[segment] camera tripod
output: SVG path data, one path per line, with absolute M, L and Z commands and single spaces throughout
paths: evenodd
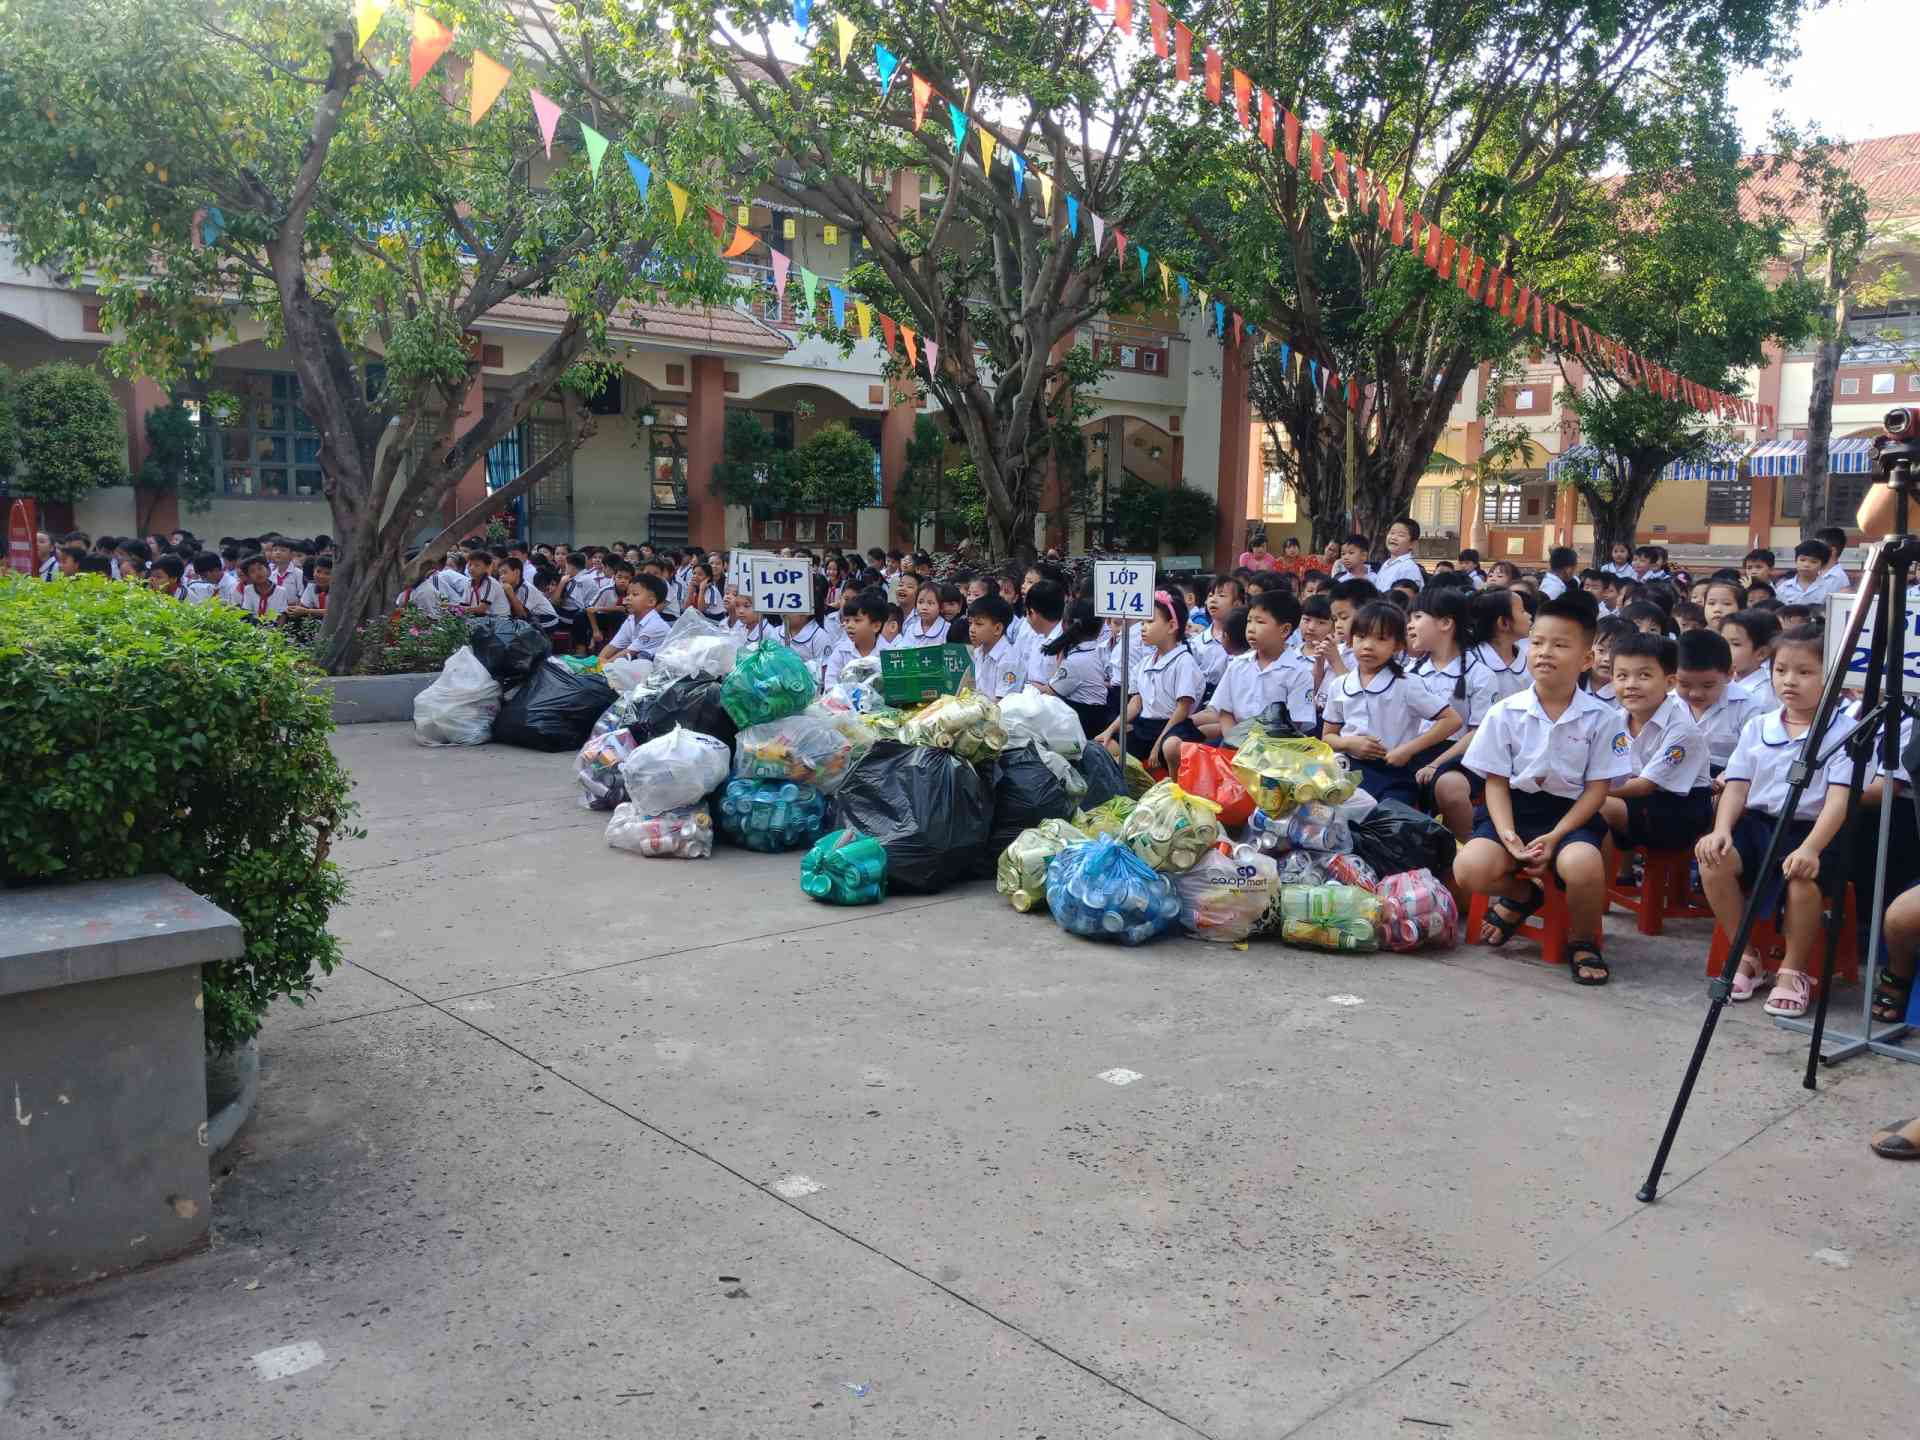
M 1908 575 L 1920 561 L 1920 543 L 1908 531 L 1913 466 L 1920 454 L 1920 411 L 1893 411 L 1876 459 L 1895 497 L 1896 515 L 1892 536 L 1870 549 L 1866 574 L 1856 592 L 1845 635 L 1826 676 L 1816 714 L 1789 773 L 1789 790 L 1720 972 L 1709 986 L 1709 1008 L 1639 1200 L 1655 1202 L 1665 1167 L 1758 914 L 1759 875 L 1773 874 L 1783 861 L 1788 832 L 1804 791 L 1842 749 L 1851 759 L 1847 821 L 1833 843 L 1852 856 L 1866 775 L 1876 748 L 1883 781 L 1873 871 L 1873 902 L 1866 956 L 1861 1035 L 1836 1035 L 1838 1049 L 1823 1054 L 1827 1013 L 1844 911 L 1841 901 L 1846 875 L 1824 895 L 1822 961 L 1812 1021 L 1779 1019 L 1777 1025 L 1811 1035 L 1803 1086 L 1815 1090 L 1818 1066 L 1870 1051 L 1917 1063 L 1920 1055 L 1894 1043 L 1910 1028 L 1902 1021 L 1876 1027 L 1871 1011 L 1884 913 L 1893 897 L 1887 894 L 1894 793 L 1891 776 L 1901 763 L 1902 718 L 1920 707 L 1905 695 Z M 1821 749 L 1852 674 L 1860 634 L 1870 616 L 1872 623 L 1858 723 L 1844 738 Z

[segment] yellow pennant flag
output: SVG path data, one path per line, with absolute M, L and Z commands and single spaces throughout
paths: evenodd
M 1159 262 L 1158 266 L 1163 282 L 1163 297 L 1170 298 L 1170 286 L 1171 278 L 1169 266 L 1164 262 Z
M 358 49 L 364 50 L 378 27 L 387 9 L 387 0 L 357 0 L 355 12 L 358 42 Z
M 505 89 L 513 75 L 506 67 L 483 52 L 476 50 L 473 55 L 471 72 L 470 124 L 477 125 Z
M 1050 216 L 1052 209 L 1053 180 L 1046 173 L 1035 170 L 1034 174 L 1041 187 L 1043 216 Z
M 994 138 L 983 126 L 978 132 L 980 144 L 982 168 L 984 174 L 991 171 L 996 142 Z
M 669 191 L 676 217 L 676 225 L 680 224 L 684 219 L 688 204 L 689 196 L 686 190 L 674 182 L 666 181 L 667 187 Z
M 1200 305 L 1203 311 L 1208 304 L 1209 296 L 1209 292 L 1204 289 L 1197 289 Z
M 839 15 L 834 18 L 838 43 L 839 62 L 843 67 L 848 59 L 852 45 L 857 34 L 857 25 L 853 20 L 843 15 Z
M 872 317 L 871 307 L 865 302 L 856 299 L 855 304 L 856 317 L 862 339 L 870 339 L 872 327 L 871 323 Z

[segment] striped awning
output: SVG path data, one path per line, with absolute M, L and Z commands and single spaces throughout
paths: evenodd
M 1734 480 L 1737 476 L 1741 450 L 1729 449 L 1699 460 L 1670 463 L 1662 472 L 1663 480 Z M 1597 457 L 1598 453 L 1594 447 L 1582 444 L 1573 447 L 1549 463 L 1546 474 L 1549 481 L 1560 481 L 1564 469 L 1583 468 Z
M 1804 474 L 1807 442 L 1802 439 L 1768 441 L 1755 446 L 1749 453 L 1752 474 L 1756 476 L 1792 477 Z M 1868 474 L 1875 470 L 1872 437 L 1843 437 L 1831 440 L 1829 450 L 1829 471 L 1833 474 Z

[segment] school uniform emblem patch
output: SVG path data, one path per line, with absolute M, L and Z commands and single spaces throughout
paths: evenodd
M 1617 733 L 1612 742 L 1612 750 L 1617 755 L 1629 754 L 1630 746 L 1629 738 L 1625 731 Z

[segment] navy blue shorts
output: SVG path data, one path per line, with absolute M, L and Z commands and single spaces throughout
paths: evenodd
M 1691 849 L 1698 840 L 1713 828 L 1714 817 L 1711 787 L 1700 787 L 1684 795 L 1663 791 L 1626 800 L 1627 824 L 1624 832 L 1616 832 L 1616 839 L 1626 847 L 1650 847 L 1665 850 Z
M 1778 921 L 1784 910 L 1786 878 L 1778 866 L 1764 876 L 1760 872 L 1777 818 L 1765 812 L 1745 810 L 1735 824 L 1731 842 L 1741 861 L 1741 885 L 1744 892 L 1758 895 L 1758 915 Z M 1831 894 L 1846 878 L 1848 866 L 1837 845 L 1829 845 L 1821 856 L 1818 883 L 1823 893 Z M 1790 820 L 1780 855 L 1782 861 L 1804 842 L 1813 829 L 1814 821 Z
M 1483 800 L 1484 784 L 1481 776 L 1465 767 L 1464 756 L 1457 756 L 1437 766 L 1432 784 L 1421 787 L 1420 808 L 1432 811 L 1435 806 L 1435 791 L 1441 778 L 1449 774 L 1458 773 L 1468 782 L 1470 802 L 1477 805 Z
M 1417 809 L 1420 802 L 1420 788 L 1416 779 L 1417 765 L 1393 766 L 1378 760 L 1354 760 L 1349 756 L 1349 763 L 1355 766 L 1359 779 L 1359 786 L 1377 801 L 1394 800 Z
M 1144 764 L 1147 760 L 1156 742 L 1160 740 L 1167 717 L 1149 718 L 1142 715 L 1135 718 L 1128 727 L 1126 738 L 1126 751 Z M 1204 743 L 1206 738 L 1190 720 L 1184 720 L 1166 731 L 1167 738 Z
M 1576 800 L 1540 792 L 1526 792 L 1510 789 L 1515 828 L 1523 840 L 1531 841 L 1553 829 L 1576 804 Z M 1564 837 L 1554 849 L 1548 870 L 1563 891 L 1565 884 L 1554 863 L 1567 846 L 1579 843 L 1589 844 L 1597 850 L 1603 845 L 1606 834 L 1605 827 L 1597 814 L 1580 827 Z M 1505 848 L 1484 804 L 1474 807 L 1472 838 L 1489 840 Z

